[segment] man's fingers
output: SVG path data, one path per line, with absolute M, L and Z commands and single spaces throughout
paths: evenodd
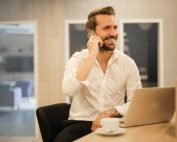
M 106 118 L 111 117 L 107 114 L 109 113 L 101 112 L 103 113 L 100 113 L 94 121 L 93 121 L 91 130 L 94 131 L 98 128 L 102 127 L 101 126 L 100 121 L 102 118 Z
M 100 122 L 99 120 L 97 120 L 93 121 L 93 122 L 91 130 L 94 131 L 98 128 L 100 128 L 101 127 Z

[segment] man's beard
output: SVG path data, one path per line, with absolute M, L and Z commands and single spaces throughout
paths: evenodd
M 114 47 L 107 46 L 104 42 L 100 48 L 100 51 L 113 51 L 115 49 L 115 45 Z M 117 39 L 117 35 L 116 37 L 114 36 L 110 36 L 108 37 L 102 38 L 103 42 L 106 40 L 107 40 L 111 38 L 115 39 L 116 41 Z
M 105 44 L 104 44 L 99 48 L 101 52 L 102 51 L 113 51 L 115 48 L 116 47 L 112 48 L 110 47 Z

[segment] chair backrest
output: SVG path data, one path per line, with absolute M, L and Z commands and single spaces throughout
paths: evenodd
M 36 111 L 36 113 L 38 121 L 41 134 L 43 141 L 44 142 L 52 142 L 56 136 L 62 129 L 62 122 L 63 120 L 67 120 L 69 115 L 70 105 L 71 104 L 62 103 L 58 103 L 60 104 L 56 104 L 47 106 L 39 107 Z

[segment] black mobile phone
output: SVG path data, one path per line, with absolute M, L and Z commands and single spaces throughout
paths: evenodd
M 95 31 L 93 30 L 89 30 L 87 33 L 88 40 L 90 38 L 91 34 L 96 35 L 97 35 Z M 107 48 L 105 44 L 102 44 L 102 46 L 99 46 L 99 49 L 102 50 L 107 50 Z M 97 43 L 100 45 L 101 45 L 101 44 Z
M 88 30 L 87 34 L 88 40 L 90 38 L 91 34 L 96 35 L 97 35 L 94 30 Z

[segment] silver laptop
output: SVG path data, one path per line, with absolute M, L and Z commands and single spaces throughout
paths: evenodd
M 121 122 L 121 127 L 127 127 L 143 125 L 170 121 L 172 118 L 174 114 L 175 110 L 175 87 L 166 87 L 162 88 L 158 87 L 153 87 L 149 88 L 144 88 L 135 90 L 134 95 L 131 102 L 128 110 L 126 115 L 122 121 Z

